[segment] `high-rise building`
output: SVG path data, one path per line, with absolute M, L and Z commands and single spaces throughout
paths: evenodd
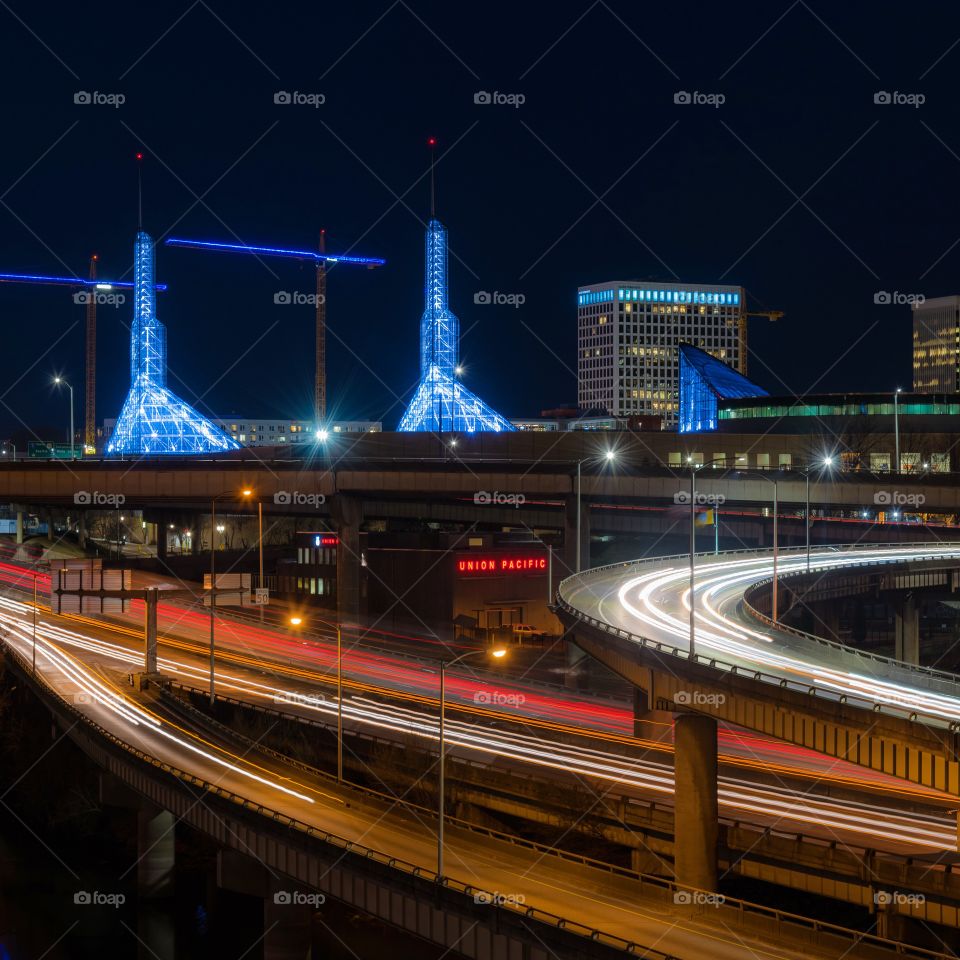
M 913 392 L 918 393 L 960 393 L 960 295 L 929 299 L 912 305 L 913 315 Z
M 743 288 L 737 286 L 636 281 L 611 281 L 578 288 L 578 404 L 585 409 L 602 409 L 614 416 L 661 416 L 666 427 L 677 426 L 679 406 L 679 341 L 694 344 L 741 374 L 746 374 L 747 360 L 746 308 Z

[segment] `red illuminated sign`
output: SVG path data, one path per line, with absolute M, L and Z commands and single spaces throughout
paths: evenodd
M 314 546 L 320 547 L 321 546 L 337 546 L 339 542 L 337 535 L 318 535 L 314 537 Z
M 512 575 L 526 573 L 534 573 L 547 570 L 547 558 L 543 555 L 511 556 L 488 555 L 476 555 L 457 559 L 457 572 L 461 575 Z

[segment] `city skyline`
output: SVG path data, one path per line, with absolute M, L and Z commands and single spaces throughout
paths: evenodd
M 957 169 L 944 108 L 952 52 L 931 49 L 926 37 L 951 34 L 949 12 L 924 10 L 902 32 L 874 11 L 868 20 L 851 7 L 822 22 L 802 4 L 765 22 L 741 12 L 707 12 L 682 28 L 686 46 L 710 52 L 709 61 L 689 66 L 671 41 L 680 25 L 663 10 L 642 17 L 601 3 L 542 24 L 531 13 L 510 10 L 511 35 L 497 36 L 498 7 L 471 32 L 448 11 L 394 7 L 380 21 L 333 12 L 312 46 L 316 70 L 286 71 L 283 50 L 304 43 L 278 24 L 258 24 L 238 10 L 229 30 L 199 8 L 155 45 L 113 44 L 69 18 L 44 26 L 47 51 L 25 30 L 5 69 L 21 94 L 9 108 L 16 139 L 2 166 L 7 224 L 0 247 L 0 266 L 8 270 L 84 274 L 88 255 L 98 252 L 104 272 L 117 277 L 130 269 L 128 246 L 136 220 L 134 152 L 144 151 L 144 225 L 160 240 L 170 232 L 253 243 L 314 245 L 323 226 L 334 249 L 375 250 L 389 263 L 356 286 L 330 273 L 330 415 L 396 423 L 415 388 L 420 242 L 429 207 L 427 136 L 437 136 L 437 206 L 452 233 L 451 279 L 463 325 L 464 382 L 508 417 L 527 416 L 576 398 L 576 288 L 610 276 L 743 285 L 752 307 L 785 310 L 780 322 L 751 321 L 752 376 L 772 393 L 906 387 L 910 377 L 910 316 L 902 297 L 953 295 L 956 260 L 950 190 Z M 172 285 L 162 308 L 173 341 L 171 385 L 215 414 L 303 416 L 310 410 L 309 307 L 273 304 L 277 291 L 310 292 L 309 278 L 294 265 L 200 262 L 163 250 L 158 277 Z M 6 399 L 1 429 L 60 421 L 47 382 L 51 373 L 82 381 L 82 315 L 60 292 L 0 288 L 11 350 L 39 366 Z M 100 369 L 114 369 L 122 356 L 125 318 L 120 308 L 101 311 Z M 563 68 L 602 35 L 617 69 L 603 79 Z M 123 11 L 123 28 L 155 38 L 169 26 L 160 13 Z M 98 410 L 118 413 L 125 385 L 100 381 Z M 251 385 L 264 361 L 284 366 L 264 397 Z M 913 105 L 891 94 L 915 89 L 926 101 Z M 819 66 L 815 78 L 801 73 L 813 50 Z M 829 337 L 840 341 L 827 358 L 817 347 Z M 920 196 L 909 186 L 921 176 L 930 189 Z M 184 60 L 177 72 L 161 69 L 172 56 Z M 895 72 L 888 67 L 894 48 L 902 59 Z

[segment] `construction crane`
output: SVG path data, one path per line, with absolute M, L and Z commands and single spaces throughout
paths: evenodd
M 784 316 L 784 311 L 774 310 L 753 310 L 745 308 L 740 316 L 738 333 L 739 337 L 741 365 L 739 372 L 746 377 L 747 371 L 747 360 L 748 356 L 747 345 L 747 322 L 750 317 L 764 317 L 773 323 Z
M 325 247 L 325 231 L 321 231 L 318 251 L 303 250 L 170 238 L 165 241 L 165 245 L 226 253 L 237 253 L 290 258 L 314 263 L 316 268 L 316 305 L 314 412 L 314 427 L 320 430 L 326 419 L 327 411 L 326 345 L 326 283 L 327 265 L 343 264 L 365 266 L 369 269 L 384 265 L 386 261 L 381 258 L 363 257 L 339 254 L 327 254 Z
M 78 301 L 85 305 L 86 330 L 85 335 L 85 397 L 84 452 L 90 453 L 95 451 L 96 441 L 96 335 L 98 295 L 107 295 L 109 291 L 133 289 L 134 284 L 130 282 L 102 280 L 97 278 L 98 254 L 93 254 L 90 259 L 88 279 L 30 274 L 0 273 L 0 283 L 23 283 L 47 285 L 69 286 L 87 294 Z M 156 289 L 161 292 L 167 289 L 167 284 L 156 284 Z

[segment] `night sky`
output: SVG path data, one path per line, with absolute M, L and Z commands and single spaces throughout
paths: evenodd
M 0 7 L 0 72 L 5 120 L 0 161 L 0 271 L 85 274 L 89 254 L 99 253 L 101 274 L 130 279 L 136 219 L 136 150 L 144 150 L 144 227 L 152 234 L 310 248 L 325 226 L 329 249 L 386 257 L 380 270 L 337 268 L 329 277 L 329 397 L 334 416 L 378 419 L 393 428 L 417 380 L 424 223 L 429 210 L 427 137 L 437 136 L 438 214 L 451 230 L 451 303 L 461 322 L 467 384 L 508 417 L 576 400 L 576 287 L 610 278 L 742 283 L 756 308 L 786 311 L 781 322 L 750 321 L 751 376 L 773 393 L 910 388 L 910 307 L 874 303 L 877 291 L 933 296 L 960 293 L 960 139 L 955 77 L 960 63 L 960 9 L 949 4 L 803 3 L 682 4 L 353 3 L 340 5 L 191 3 L 38 5 L 15 0 Z M 215 255 L 158 247 L 158 279 L 171 284 L 157 311 L 168 330 L 171 387 L 207 412 L 310 417 L 313 379 L 313 308 L 273 304 L 276 291 L 312 292 L 313 270 L 289 261 Z M 77 428 L 82 424 L 83 312 L 66 288 L 0 286 L 4 355 L 0 433 L 67 434 L 66 400 L 49 385 L 55 372 L 75 384 Z M 99 308 L 98 421 L 117 414 L 128 386 L 129 305 Z M 475 291 L 522 294 L 523 307 L 474 305 Z M 274 104 L 277 91 L 324 95 L 322 106 Z M 123 95 L 122 106 L 73 103 L 77 91 Z M 674 103 L 677 91 L 724 95 L 723 105 Z M 478 90 L 525 97 L 523 105 L 474 103 Z M 926 102 L 874 103 L 877 91 L 919 94 Z

